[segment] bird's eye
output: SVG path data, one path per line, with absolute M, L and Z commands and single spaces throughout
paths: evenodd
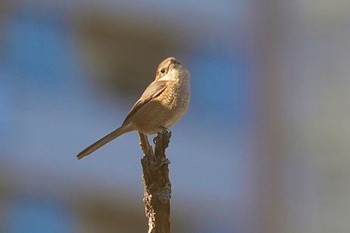
M 163 68 L 160 70 L 161 74 L 165 74 L 166 72 L 166 68 Z

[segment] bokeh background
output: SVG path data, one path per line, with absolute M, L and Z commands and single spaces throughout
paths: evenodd
M 158 63 L 166 57 L 175 56 L 191 71 L 192 98 L 190 111 L 172 130 L 173 134 L 168 154 L 173 187 L 172 204 L 172 232 L 195 233 L 239 233 L 350 232 L 350 2 L 343 0 L 328 1 L 324 0 L 247 0 L 188 1 L 66 0 L 57 1 L 23 0 L 0 0 L 0 232 L 10 233 L 29 232 L 97 232 L 101 233 L 130 232 L 146 232 L 147 224 L 142 200 L 143 192 L 140 161 L 141 157 L 137 133 L 130 133 L 109 144 L 82 161 L 77 161 L 75 156 L 80 150 L 119 126 L 133 104 L 153 78 Z

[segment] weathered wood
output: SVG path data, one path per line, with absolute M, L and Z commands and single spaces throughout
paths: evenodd
M 143 199 L 145 207 L 145 213 L 148 218 L 149 233 L 170 233 L 170 210 L 171 188 L 171 183 L 169 177 L 169 171 L 168 166 L 171 162 L 166 158 L 165 151 L 169 144 L 171 133 L 169 130 L 165 130 L 153 140 L 155 144 L 155 151 L 148 141 L 147 136 L 140 133 L 140 145 L 144 155 L 141 161 L 143 171 L 144 197 Z

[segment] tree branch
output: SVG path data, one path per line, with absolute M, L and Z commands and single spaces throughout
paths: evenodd
M 141 161 L 143 171 L 144 197 L 143 199 L 145 207 L 145 213 L 148 218 L 148 224 L 149 228 L 148 233 L 170 233 L 170 210 L 171 188 L 171 183 L 169 179 L 169 171 L 168 166 L 171 162 L 166 158 L 165 151 L 169 144 L 171 133 L 169 130 L 165 130 L 154 138 L 155 148 L 154 152 L 152 147 L 149 143 L 146 135 L 139 133 L 140 139 L 140 145 L 144 155 Z

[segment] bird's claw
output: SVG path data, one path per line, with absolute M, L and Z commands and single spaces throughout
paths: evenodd
M 170 129 L 166 128 L 164 128 L 162 132 L 162 134 L 163 134 L 170 137 L 171 136 L 171 132 Z
M 157 136 L 153 138 L 153 142 L 155 145 L 159 137 L 159 133 Z
M 161 135 L 168 136 L 166 137 L 171 137 L 171 133 L 170 129 L 163 127 L 161 132 L 158 132 L 156 137 L 154 138 L 153 139 L 153 143 L 156 144 L 157 140 L 160 139 Z

